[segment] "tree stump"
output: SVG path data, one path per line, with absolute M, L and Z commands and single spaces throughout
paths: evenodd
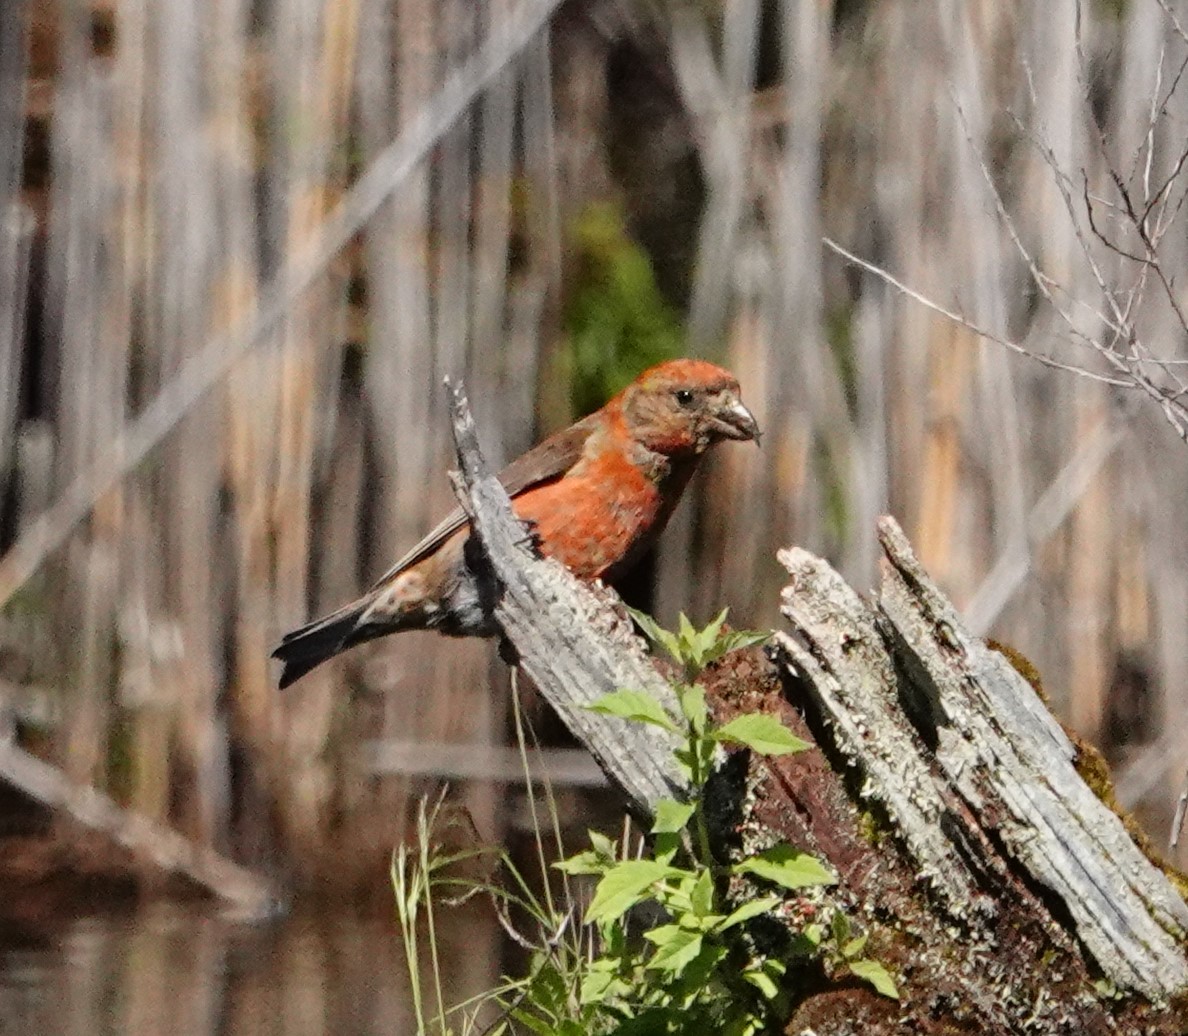
M 881 588 L 867 599 L 855 591 L 824 561 L 798 548 L 778 554 L 790 577 L 781 606 L 787 625 L 771 648 L 729 655 L 706 674 L 707 691 L 719 719 L 743 712 L 773 712 L 820 751 L 726 767 L 739 787 L 728 839 L 749 853 L 783 840 L 828 860 L 840 878 L 825 896 L 788 904 L 806 920 L 841 910 L 898 979 L 901 1001 L 886 1000 L 855 981 L 822 979 L 804 990 L 786 1031 L 821 1036 L 855 1033 L 1179 1034 L 1188 975 L 1188 909 L 1167 874 L 1135 844 L 1121 820 L 1082 779 L 1086 750 L 1073 742 L 1011 660 L 966 631 L 955 609 L 923 571 L 898 525 L 886 517 L 878 528 L 883 552 Z M 672 707 L 668 683 L 647 657 L 615 595 L 580 583 L 558 564 L 537 557 L 502 488 L 484 466 L 462 391 L 451 396 L 462 473 L 458 490 L 485 558 L 491 605 L 518 662 L 624 793 L 633 812 L 647 816 L 657 799 L 682 794 L 665 732 L 585 710 L 596 697 L 622 687 L 647 690 Z

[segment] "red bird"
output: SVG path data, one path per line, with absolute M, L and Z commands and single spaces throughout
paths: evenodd
M 657 537 L 673 511 L 701 456 L 715 442 L 726 439 L 759 441 L 759 430 L 753 416 L 741 402 L 737 380 L 728 371 L 702 360 L 679 359 L 652 367 L 595 413 L 553 435 L 510 464 L 499 476 L 511 497 L 516 515 L 532 524 L 542 554 L 561 560 L 578 578 L 613 580 L 635 562 Z M 463 549 L 469 534 L 465 514 L 458 508 L 390 569 L 366 595 L 327 616 L 286 635 L 272 655 L 284 663 L 279 686 L 284 688 L 325 660 L 353 646 L 397 631 L 428 628 L 452 636 L 492 636 L 498 632 L 489 613 L 481 606 L 476 581 L 466 564 Z

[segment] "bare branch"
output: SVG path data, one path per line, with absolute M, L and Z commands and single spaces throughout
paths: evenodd
M 449 386 L 454 436 L 461 470 L 457 485 L 459 500 L 470 515 L 477 547 L 480 543 L 490 570 L 480 575 L 480 599 L 489 600 L 496 621 L 516 653 L 518 661 L 559 715 L 624 793 L 637 813 L 650 816 L 660 798 L 688 796 L 688 781 L 678 771 L 672 754 L 680 742 L 666 730 L 596 713 L 589 708 L 604 695 L 625 687 L 650 692 L 674 717 L 679 714 L 674 692 L 648 659 L 625 613 L 578 580 L 555 560 L 536 558 L 527 547 L 523 526 L 514 518 L 506 490 L 489 471 L 478 447 L 477 434 L 463 389 Z
M 897 291 L 928 309 L 969 330 L 977 336 L 1001 345 L 1020 355 L 1048 367 L 1074 374 L 1115 387 L 1126 388 L 1133 387 L 1129 381 L 1120 380 L 1036 353 L 1013 341 L 977 325 L 962 315 L 946 308 L 901 282 L 885 269 L 859 257 L 828 237 L 822 237 L 823 244 L 848 262 L 878 277 Z

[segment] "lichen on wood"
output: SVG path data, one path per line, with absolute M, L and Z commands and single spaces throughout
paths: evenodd
M 875 602 L 863 601 L 825 562 L 800 549 L 780 553 L 792 578 L 782 605 L 795 635 L 780 635 L 787 660 L 822 718 L 822 732 L 838 755 L 862 774 L 861 795 L 879 804 L 924 882 L 967 932 L 994 940 L 1004 903 L 1023 900 L 1076 938 L 1111 984 L 1158 999 L 1188 988 L 1188 967 L 1180 945 L 1188 926 L 1188 909 L 1165 876 L 1133 843 L 1119 818 L 1093 794 L 1075 770 L 1075 746 L 1029 684 L 1004 657 L 965 630 L 958 613 L 919 566 L 900 528 L 889 517 L 879 524 L 884 557 L 882 588 Z
M 902 531 L 890 518 L 880 522 L 880 538 L 886 557 L 880 607 L 890 626 L 896 652 L 907 656 L 920 679 L 902 685 L 909 714 L 916 699 L 926 699 L 934 708 L 937 762 L 976 817 L 994 817 L 993 833 L 1013 863 L 1023 867 L 1032 880 L 1056 897 L 1073 919 L 1077 936 L 1113 983 L 1153 996 L 1170 995 L 1188 986 L 1188 966 L 1180 946 L 1188 930 L 1188 909 L 1163 872 L 1146 858 L 1127 833 L 1121 819 L 1100 801 L 1075 770 L 1075 747 L 1024 677 L 1002 656 L 966 631 L 955 609 L 919 566 Z
M 958 807 L 926 758 L 923 744 L 898 704 L 898 676 L 869 606 L 824 561 L 797 547 L 778 555 L 793 579 L 783 593 L 782 610 L 799 636 L 776 635 L 787 658 L 818 696 L 831 721 L 836 745 L 851 764 L 860 768 L 864 778 L 861 795 L 877 800 L 906 843 L 921 874 L 955 916 L 976 907 L 993 913 L 992 903 L 978 891 L 977 884 L 957 846 L 944 836 L 942 818 Z

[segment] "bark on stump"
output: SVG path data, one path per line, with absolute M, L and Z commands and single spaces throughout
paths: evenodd
M 743 711 L 772 711 L 820 750 L 775 760 L 736 757 L 720 779 L 733 788 L 730 822 L 722 830 L 723 852 L 752 852 L 785 840 L 830 862 L 841 880 L 823 896 L 789 897 L 789 913 L 823 921 L 838 909 L 870 937 L 868 953 L 884 962 L 897 977 L 902 1000 L 883 999 L 857 981 L 823 975 L 806 988 L 786 1031 L 808 1035 L 902 1033 L 1180 1033 L 1188 979 L 1188 908 L 1167 875 L 1138 848 L 1121 820 L 1081 778 L 1086 759 L 1012 661 L 966 631 L 955 609 L 919 565 L 897 523 L 886 517 L 878 529 L 884 556 L 880 589 L 867 599 L 857 593 L 825 562 L 798 548 L 779 552 L 790 577 L 781 608 L 788 625 L 770 650 L 739 652 L 715 666 L 704 681 L 719 719 Z M 559 565 L 537 558 L 499 483 L 485 468 L 461 389 L 451 397 L 461 469 L 458 491 L 485 553 L 493 609 L 520 664 L 624 793 L 633 812 L 647 816 L 658 798 L 682 794 L 682 784 L 671 765 L 671 745 L 663 731 L 588 712 L 581 706 L 622 686 L 648 690 L 675 711 L 666 680 L 648 659 L 615 595 L 580 583 Z

